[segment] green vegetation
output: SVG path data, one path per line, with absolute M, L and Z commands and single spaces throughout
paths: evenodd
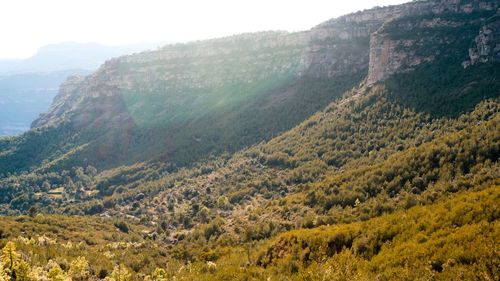
M 0 139 L 0 213 L 8 216 L 0 218 L 1 280 L 375 280 L 498 280 L 500 231 L 498 207 L 500 200 L 500 68 L 497 61 L 462 67 L 468 48 L 481 26 L 490 17 L 489 13 L 443 14 L 446 28 L 429 26 L 429 16 L 403 18 L 384 25 L 382 31 L 395 40 L 419 40 L 403 46 L 408 55 L 418 59 L 434 51 L 433 57 L 372 86 L 363 82 L 367 37 L 336 41 L 330 38 L 291 42 L 278 47 L 266 41 L 289 35 L 270 33 L 248 35 L 204 42 L 211 48 L 234 47 L 235 58 L 223 52 L 191 59 L 165 56 L 161 61 L 139 56 L 109 62 L 102 71 L 112 70 L 131 85 L 119 93 L 86 99 L 60 125 L 32 130 L 19 138 Z M 328 50 L 357 66 L 329 75 Z M 172 52 L 201 52 L 197 44 L 168 46 Z M 176 83 L 168 83 L 168 67 L 176 68 Z M 308 69 L 302 69 L 303 48 L 307 48 Z M 418 27 L 415 34 L 407 34 L 410 26 Z
M 138 232 L 131 220 L 140 221 L 145 232 L 135 239 L 145 239 L 157 247 L 165 258 L 164 264 L 144 265 L 143 269 L 128 259 L 107 263 L 105 271 L 109 274 L 121 263 L 132 274 L 151 274 L 156 267 L 166 268 L 169 278 L 187 262 L 191 271 L 183 273 L 192 278 L 198 274 L 216 280 L 232 280 L 249 274 L 258 280 L 274 275 L 322 280 L 310 272 L 317 272 L 337 278 L 338 271 L 368 279 L 380 274 L 389 280 L 404 273 L 408 280 L 426 275 L 452 276 L 441 269 L 447 261 L 431 270 L 426 259 L 416 263 L 410 262 L 373 269 L 372 264 L 386 240 L 372 242 L 371 234 L 363 234 L 374 225 L 383 225 L 376 217 L 395 212 L 400 212 L 387 218 L 398 218 L 401 212 L 416 205 L 428 205 L 425 210 L 433 210 L 435 202 L 470 189 L 480 190 L 499 183 L 499 107 L 498 100 L 483 100 L 473 111 L 454 118 L 435 118 L 398 105 L 390 100 L 391 95 L 380 85 L 360 94 L 356 91 L 346 95 L 346 99 L 331 105 L 286 134 L 231 157 L 216 158 L 189 169 L 171 172 L 161 165 L 135 165 L 99 173 L 92 167 L 57 173 L 27 174 L 10 178 L 6 182 L 17 183 L 17 188 L 39 184 L 47 191 L 49 208 L 42 203 L 29 212 L 37 219 L 38 208 L 43 212 L 52 211 L 73 214 L 104 214 L 125 217 L 118 221 L 101 221 L 113 229 L 106 232 L 132 236 Z M 342 233 L 358 232 L 364 239 L 348 242 L 337 248 L 338 255 L 323 255 L 314 247 L 309 252 L 320 257 L 302 260 L 301 253 L 269 258 L 266 253 L 293 228 L 304 228 L 297 233 L 309 233 L 308 228 L 313 228 L 310 237 L 324 237 L 313 231 L 322 231 L 340 223 L 352 223 Z M 122 235 L 87 243 L 96 246 L 126 240 Z M 476 273 L 486 268 L 461 269 L 462 263 L 449 274 Z M 101 257 L 79 253 L 66 258 L 68 262 L 83 255 L 91 262 Z M 11 201 L 10 206 L 16 206 L 17 202 L 26 203 L 20 210 L 32 209 L 24 198 Z M 78 193 L 67 185 L 84 187 L 84 192 Z M 57 197 L 59 186 L 64 186 L 62 198 Z M 481 238 L 481 232 L 474 231 L 472 237 Z M 330 155 L 332 149 L 343 153 Z M 240 272 L 241 265 L 251 267 Z M 32 233 L 46 233 L 38 228 Z M 427 256 L 433 259 L 432 248 Z M 90 222 L 80 222 L 83 227 Z M 138 253 L 150 253 L 142 249 Z M 466 279 L 475 279 L 467 274 Z M 367 227 L 360 227 L 371 221 Z
M 187 265 L 175 259 L 175 253 L 181 250 L 188 253 L 196 250 L 181 244 L 169 249 L 151 240 L 144 240 L 135 234 L 124 234 L 109 228 L 105 221 L 80 218 L 76 220 L 62 217 L 42 216 L 32 219 L 26 218 L 14 220 L 7 218 L 0 219 L 0 227 L 14 226 L 10 233 L 3 233 L 2 280 L 9 280 L 7 276 L 17 276 L 17 280 L 67 280 L 93 280 L 98 277 L 107 280 L 208 280 L 374 280 L 411 280 L 431 278 L 435 280 L 498 280 L 500 263 L 498 248 L 500 234 L 499 215 L 496 207 L 500 202 L 500 188 L 496 186 L 481 191 L 460 193 L 427 206 L 418 206 L 362 222 L 289 231 L 267 241 L 230 247 L 218 246 L 193 259 Z M 90 234 L 95 240 L 91 243 L 74 242 Z M 47 227 L 59 229 L 57 234 L 48 234 Z M 97 228 L 80 228 L 82 222 Z M 147 251 L 147 256 L 135 255 Z M 24 228 L 22 236 L 15 236 Z M 45 233 L 36 238 L 35 233 Z
M 452 61 L 445 60 L 433 63 L 427 66 L 418 67 L 411 75 L 408 73 L 396 75 L 387 82 L 387 87 L 392 93 L 395 99 L 406 106 L 414 108 L 418 111 L 428 112 L 434 116 L 456 116 L 464 112 L 470 111 L 476 104 L 485 99 L 494 97 L 498 97 L 500 90 L 500 64 L 496 63 L 489 64 L 483 64 L 463 69 L 458 60 Z M 416 80 L 414 75 L 421 78 Z
M 129 223 L 129 231 L 125 233 L 113 225 L 113 220 L 83 217 L 49 216 L 40 214 L 32 218 L 23 216 L 14 218 L 4 217 L 0 219 L 0 232 L 4 247 L 2 261 L 4 271 L 11 276 L 17 275 L 17 280 L 44 280 L 43 275 L 52 280 L 69 275 L 75 280 L 89 280 L 89 276 L 98 276 L 102 278 L 113 275 L 115 264 L 123 264 L 128 270 L 141 271 L 153 271 L 156 264 L 162 264 L 166 261 L 165 250 L 148 237 L 149 231 L 145 226 Z M 19 266 L 24 267 L 28 266 L 31 271 L 29 279 L 19 279 Z M 11 258 L 7 261 L 5 253 L 8 249 L 10 254 Z M 8 269 L 4 266 L 9 263 Z M 32 275 L 38 275 L 35 279 Z
M 305 275 L 321 277 L 321 273 L 315 271 L 328 272 L 328 267 L 335 269 L 330 273 L 332 280 L 344 280 L 340 275 L 349 274 L 343 278 L 359 280 L 369 280 L 376 278 L 383 280 L 412 280 L 431 278 L 438 280 L 453 280 L 459 278 L 467 280 L 496 280 L 499 276 L 499 254 L 497 245 L 500 228 L 498 222 L 499 217 L 495 207 L 500 203 L 500 195 L 498 187 L 493 187 L 480 192 L 467 192 L 433 205 L 422 207 L 415 207 L 407 211 L 398 211 L 392 214 L 358 223 L 321 227 L 308 230 L 298 230 L 283 234 L 274 239 L 258 257 L 257 264 L 265 267 L 276 268 L 281 271 L 302 271 Z
M 55 171 L 89 164 L 101 170 L 144 161 L 160 161 L 176 167 L 185 167 L 214 155 L 220 155 L 225 152 L 232 153 L 261 141 L 267 140 L 291 128 L 342 95 L 346 91 L 359 84 L 365 76 L 368 48 L 367 39 L 362 45 L 355 38 L 340 45 L 332 45 L 328 41 L 314 43 L 322 49 L 311 54 L 307 41 L 302 39 L 299 34 L 272 33 L 250 35 L 253 41 L 243 35 L 212 41 L 184 44 L 184 48 L 200 55 L 183 57 L 185 50 L 177 50 L 177 46 L 169 46 L 164 52 L 179 52 L 179 56 L 162 59 L 163 53 L 153 54 L 159 58 L 152 61 L 139 55 L 110 62 L 100 75 L 104 77 L 112 74 L 114 79 L 121 82 L 118 90 L 102 81 L 85 81 L 81 83 L 95 83 L 98 90 L 107 91 L 111 88 L 110 95 L 83 98 L 75 110 L 59 114 L 62 121 L 55 126 L 39 128 L 21 136 L 0 141 L 0 172 L 5 173 L 18 173 L 39 169 Z M 334 75 L 327 73 L 332 66 L 322 57 L 331 52 L 341 58 L 364 57 L 365 65 L 343 69 Z M 72 95 L 87 95 L 93 92 L 80 84 L 71 86 L 77 89 Z M 72 109 L 72 99 L 68 97 L 65 106 Z M 273 46 L 274 41 L 288 41 L 293 42 Z

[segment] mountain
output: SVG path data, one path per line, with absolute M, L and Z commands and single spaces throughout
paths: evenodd
M 86 162 L 101 169 L 153 159 L 184 166 L 213 154 L 232 153 L 242 148 L 270 138 L 294 126 L 341 95 L 345 91 L 360 83 L 371 64 L 367 82 L 372 83 L 382 77 L 373 77 L 374 69 L 383 68 L 374 62 L 370 63 L 370 42 L 381 40 L 374 32 L 394 20 L 402 25 L 411 24 L 410 20 L 419 20 L 423 30 L 441 31 L 448 42 L 435 42 L 428 53 L 418 54 L 418 49 L 407 51 L 400 46 L 411 43 L 412 38 L 388 39 L 381 45 L 400 52 L 389 52 L 383 56 L 392 60 L 387 73 L 402 72 L 432 59 L 434 51 L 444 50 L 459 40 L 465 45 L 455 48 L 465 61 L 470 45 L 487 19 L 496 13 L 495 2 L 461 6 L 445 1 L 436 4 L 424 1 L 386 8 L 381 8 L 342 17 L 322 24 L 308 31 L 295 33 L 272 32 L 240 35 L 232 37 L 184 44 L 170 45 L 156 51 L 121 57 L 107 62 L 95 73 L 79 80 L 73 79 L 63 86 L 53 108 L 32 123 L 41 138 L 56 134 L 57 152 L 47 148 L 31 163 L 22 163 L 7 157 L 12 169 L 28 169 L 46 159 L 53 165 L 68 167 Z M 452 12 L 466 15 L 454 22 L 446 20 L 428 23 L 425 18 Z M 36 143 L 39 139 L 28 135 L 22 141 Z M 407 62 L 399 55 L 414 59 Z M 448 29 L 458 34 L 444 34 Z M 70 138 L 72 145 L 66 146 Z M 427 34 L 421 34 L 423 40 Z
M 0 60 L 0 136 L 16 135 L 29 130 L 31 122 L 37 118 L 43 112 L 47 111 L 59 89 L 59 85 L 70 76 L 79 75 L 88 75 L 109 59 L 117 56 L 145 50 L 154 47 L 154 44 L 147 44 L 127 46 L 109 47 L 96 44 L 60 43 L 41 47 L 35 55 L 27 59 L 19 60 Z
M 307 31 L 295 33 L 264 32 L 169 46 L 156 50 L 109 60 L 92 75 L 69 78 L 62 86 L 49 111 L 34 122 L 31 130 L 18 137 L 0 140 L 0 212 L 13 218 L 0 219 L 3 241 L 14 241 L 19 253 L 37 259 L 33 264 L 43 276 L 49 269 L 76 277 L 74 262 L 86 260 L 85 273 L 99 279 L 158 280 L 497 280 L 500 263 L 495 246 L 499 244 L 498 214 L 500 175 L 500 64 L 499 1 L 432 0 L 371 9 L 327 21 Z M 84 240 L 78 247 L 33 242 L 28 238 L 42 235 L 71 244 Z M 35 256 L 47 250 L 56 254 Z
M 149 49 L 153 49 L 160 45 L 159 43 L 129 45 L 121 46 L 106 46 L 94 43 L 85 43 L 66 42 L 42 46 L 34 55 L 25 59 L 0 59 L 0 76 L 6 76 L 16 74 L 39 72 L 50 72 L 63 71 L 71 69 L 95 70 L 105 61 L 113 57 L 143 51 Z
M 17 135 L 29 130 L 31 122 L 40 116 L 39 114 L 49 109 L 53 99 L 56 95 L 60 84 L 66 80 L 68 76 L 77 75 L 86 75 L 91 73 L 87 70 L 67 70 L 45 73 L 30 73 L 13 75 L 0 77 L 0 136 Z

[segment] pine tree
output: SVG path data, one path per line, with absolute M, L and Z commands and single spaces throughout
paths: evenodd
M 49 280 L 54 281 L 64 281 L 65 279 L 64 272 L 59 265 L 56 264 L 49 270 L 48 275 Z
M 20 257 L 16 250 L 16 245 L 11 241 L 9 241 L 5 246 L 2 251 L 2 255 L 1 258 L 3 265 L 3 269 L 6 274 L 11 277 L 15 277 L 15 267 L 20 260 Z
M 16 281 L 30 281 L 29 275 L 30 271 L 30 267 L 28 263 L 22 260 L 15 266 Z
M 106 280 L 111 281 L 132 281 L 132 275 L 129 271 L 123 264 L 120 264 L 115 266 L 111 274 L 111 277 L 106 278 Z
M 89 267 L 90 269 L 89 263 L 85 257 L 77 257 L 76 259 L 71 262 L 69 273 L 71 276 L 73 281 L 74 280 L 88 280 L 88 279 L 90 275 Z
M 157 281 L 167 281 L 167 274 L 165 270 L 160 268 L 157 268 L 153 271 L 152 276 L 152 280 Z

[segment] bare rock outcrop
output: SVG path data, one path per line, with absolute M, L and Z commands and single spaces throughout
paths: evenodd
M 447 19 L 446 15 L 455 13 L 468 14 L 497 10 L 499 6 L 499 1 L 472 1 L 445 0 L 441 1 L 419 1 L 397 6 L 386 10 L 388 20 L 375 32 L 370 35 L 370 56 L 367 83 L 372 84 L 386 79 L 395 73 L 409 71 L 422 63 L 434 60 L 436 56 L 440 56 L 440 51 L 423 53 L 418 51 L 419 47 L 424 46 L 429 50 L 433 50 L 433 44 L 445 44 L 449 38 L 445 35 L 436 42 L 431 42 L 436 38 L 427 38 L 423 35 L 412 37 L 411 35 L 419 30 L 432 29 L 457 28 L 464 24 L 465 20 L 458 19 L 454 20 Z M 497 25 L 490 25 L 483 30 L 483 34 L 476 39 L 477 48 L 471 50 L 473 58 L 477 59 L 495 56 Z M 399 34 L 406 32 L 405 36 L 394 36 L 388 28 L 396 29 Z M 405 22 L 398 20 L 406 17 L 416 19 Z M 428 15 L 433 17 L 425 17 Z
M 460 22 L 440 19 L 439 15 L 449 13 L 462 13 L 467 14 L 483 11 L 496 11 L 499 5 L 498 0 L 441 0 L 439 1 L 417 1 L 395 6 L 379 7 L 351 14 L 327 21 L 307 31 L 291 33 L 285 32 L 258 32 L 182 44 L 169 45 L 154 51 L 150 51 L 124 56 L 109 60 L 95 73 L 86 77 L 71 78 L 61 86 L 60 92 L 49 111 L 33 122 L 32 127 L 38 127 L 56 124 L 74 115 L 76 111 L 86 116 L 96 101 L 103 102 L 104 96 L 109 102 L 115 96 L 132 92 L 138 95 L 172 92 L 176 93 L 214 89 L 230 84 L 244 85 L 254 83 L 271 75 L 292 80 L 305 75 L 328 78 L 368 71 L 368 83 L 374 83 L 385 79 L 396 72 L 407 71 L 424 62 L 433 60 L 436 54 L 418 54 L 411 47 L 428 44 L 422 38 L 412 39 L 395 39 L 388 35 L 385 29 L 387 24 L 402 18 L 415 17 L 425 15 L 438 15 L 418 22 L 423 27 L 430 28 L 435 27 L 458 26 Z M 477 48 L 471 49 L 471 63 L 498 56 L 498 22 L 484 28 L 476 41 Z M 139 108 L 140 104 L 128 105 L 130 113 Z M 120 111 L 108 109 L 117 105 L 110 104 L 106 113 Z M 410 32 L 412 27 L 397 26 Z M 165 108 L 169 107 L 170 99 L 165 101 Z M 83 105 L 90 105 L 86 109 Z
M 478 35 L 475 39 L 473 45 L 469 50 L 469 57 L 471 59 L 463 63 L 464 67 L 465 67 L 479 63 L 484 63 L 494 61 L 500 61 L 500 9 L 495 16 L 491 18 L 489 23 L 482 27 Z
M 55 96 L 49 111 L 40 115 L 39 118 L 32 122 L 31 127 L 34 128 L 42 126 L 42 125 L 51 126 L 57 125 L 60 121 L 64 119 L 67 113 L 70 112 L 77 107 L 79 103 L 83 98 L 80 89 L 85 78 L 84 76 L 71 76 L 63 83 L 60 86 L 58 94 Z

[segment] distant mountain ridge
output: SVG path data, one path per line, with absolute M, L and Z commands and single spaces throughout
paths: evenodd
M 77 75 L 87 75 L 91 73 L 107 60 L 114 57 L 154 48 L 157 44 L 140 44 L 114 47 L 95 44 L 84 44 L 68 42 L 41 47 L 35 55 L 27 59 L 11 60 L 0 60 L 0 136 L 17 135 L 30 129 L 30 124 L 43 112 L 47 111 L 59 89 L 59 85 L 66 80 L 68 76 Z
M 40 114 L 50 108 L 54 98 L 59 90 L 59 85 L 66 80 L 68 76 L 77 75 L 86 75 L 91 73 L 92 70 L 74 69 L 42 73 L 26 73 L 0 77 L 0 136 L 9 136 L 18 135 L 30 129 L 30 125 L 32 121 L 39 117 Z
M 106 46 L 94 43 L 84 43 L 66 42 L 42 46 L 32 57 L 25 59 L 0 59 L 0 76 L 33 72 L 48 72 L 61 71 L 71 69 L 77 69 L 94 70 L 106 60 L 114 57 L 155 48 L 159 46 L 159 43 L 129 45 L 121 46 Z

